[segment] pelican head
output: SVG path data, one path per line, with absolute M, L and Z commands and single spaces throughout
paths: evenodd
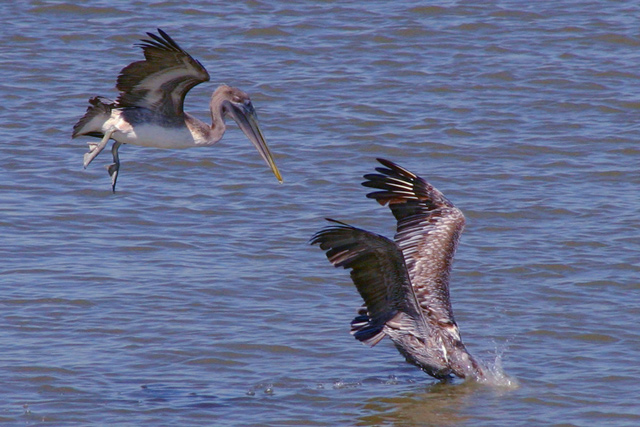
M 221 85 L 213 94 L 211 103 L 212 113 L 218 105 L 223 119 L 230 117 L 235 121 L 243 132 L 256 148 L 264 160 L 270 168 L 280 183 L 284 181 L 274 161 L 265 139 L 259 126 L 257 114 L 249 96 L 247 93 L 237 88 L 225 85 Z

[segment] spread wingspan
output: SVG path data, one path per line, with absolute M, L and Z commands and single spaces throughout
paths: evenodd
M 481 379 L 485 377 L 484 367 L 466 350 L 453 316 L 449 295 L 449 276 L 456 247 L 465 222 L 463 214 L 440 192 L 417 175 L 387 160 L 378 159 L 383 166 L 376 168 L 378 174 L 365 175 L 366 180 L 363 185 L 377 190 L 366 195 L 384 205 L 389 205 L 397 221 L 395 242 L 381 236 L 340 223 L 316 233 L 311 243 L 320 243 L 333 265 L 352 269 L 351 277 L 365 303 L 352 323 L 352 333 L 363 342 L 373 345 L 387 335 L 406 360 L 434 377 L 444 379 L 453 374 L 463 378 Z
M 210 80 L 209 75 L 205 68 L 178 45 L 170 36 L 158 28 L 159 36 L 152 33 L 146 33 L 152 40 L 142 40 L 139 46 L 143 49 L 145 60 L 133 62 L 122 70 L 117 80 L 116 88 L 121 92 L 116 101 L 119 107 L 141 107 L 158 111 L 164 114 L 182 116 L 184 99 L 188 91 L 198 84 Z
M 416 296 L 428 321 L 434 321 L 442 325 L 450 324 L 455 325 L 449 294 L 449 278 L 452 262 L 460 235 L 465 225 L 464 215 L 439 191 L 421 178 L 407 170 L 387 160 L 377 159 L 384 167 L 375 168 L 380 174 L 367 174 L 363 186 L 380 190 L 367 194 L 368 198 L 376 199 L 381 205 L 388 204 L 397 221 L 397 230 L 395 240 L 403 255 Z

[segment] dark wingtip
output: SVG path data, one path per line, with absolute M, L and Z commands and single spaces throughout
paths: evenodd
M 380 158 L 376 158 L 377 161 L 383 165 L 387 167 L 392 169 L 396 167 L 398 166 L 393 162 L 390 161 L 386 159 Z
M 325 232 L 327 228 L 324 228 L 319 231 L 313 234 L 311 238 L 308 243 L 312 245 L 320 243 L 320 240 L 324 232 Z M 339 222 L 335 220 L 330 218 L 325 218 L 326 221 L 333 222 Z
M 362 186 L 379 190 L 366 194 L 367 198 L 376 200 L 381 206 L 395 202 L 403 202 L 408 199 L 416 199 L 410 193 L 415 192 L 415 185 L 423 181 L 422 179 L 412 172 L 387 159 L 379 158 L 375 159 L 384 167 L 375 167 L 376 174 L 364 174 L 365 181 L 361 183 Z
M 353 227 L 343 222 L 327 217 L 325 220 L 332 223 L 338 224 L 338 226 L 330 226 L 326 227 L 315 233 L 309 241 L 310 246 L 311 245 L 319 243 L 322 236 L 327 232 L 337 228 L 353 228 Z
M 341 221 L 330 218 L 325 218 L 326 221 L 332 222 L 340 225 L 343 226 L 351 228 L 351 226 Z
M 146 39 L 140 39 L 142 43 L 137 43 L 136 46 L 145 49 L 149 47 L 154 47 L 163 49 L 168 49 L 178 51 L 183 51 L 180 47 L 165 31 L 158 27 L 157 30 L 159 35 L 150 32 L 146 32 L 146 35 L 152 40 Z
M 382 158 L 377 158 L 378 162 L 390 169 L 392 171 L 411 178 L 417 178 L 417 175 L 393 162 Z M 384 169 L 380 168 L 376 168 L 379 172 L 384 173 Z
M 168 42 L 173 45 L 177 46 L 177 44 L 166 32 L 159 28 L 157 28 L 158 33 Z

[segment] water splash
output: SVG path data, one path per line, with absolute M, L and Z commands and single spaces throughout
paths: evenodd
M 493 362 L 489 363 L 483 362 L 482 364 L 484 368 L 485 375 L 481 378 L 475 379 L 476 382 L 498 388 L 515 390 L 515 389 L 519 388 L 519 383 L 516 378 L 507 375 L 502 366 L 502 359 L 504 354 L 508 347 L 508 342 L 506 342 L 501 346 L 495 343 Z
M 333 384 L 333 389 L 345 389 L 361 387 L 362 385 L 363 384 L 359 381 L 353 382 L 347 382 L 340 380 L 336 380 Z
M 271 383 L 261 383 L 251 387 L 246 393 L 247 396 L 255 396 L 258 391 L 262 391 L 265 395 L 273 395 L 275 394 L 274 385 Z
M 383 382 L 385 383 L 383 384 L 390 385 L 395 385 L 399 384 L 399 382 L 398 378 L 394 375 L 389 375 L 387 380 Z

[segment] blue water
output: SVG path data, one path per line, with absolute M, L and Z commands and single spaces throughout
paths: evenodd
M 73 2 L 35 1 L 6 5 L 0 28 L 0 159 L 0 313 L 1 317 L 0 422 L 4 425 L 391 425 L 509 426 L 513 425 L 638 426 L 640 336 L 638 332 L 640 193 L 638 56 L 640 7 L 632 2 L 448 2 L 427 6 L 412 2 L 227 2 L 96 2 L 82 6 Z M 372 349 L 359 344 L 347 332 L 360 299 L 346 271 L 334 269 L 308 239 L 331 217 L 392 237 L 396 225 L 388 210 L 366 198 L 361 176 L 376 167 L 375 156 L 391 159 L 429 180 L 464 212 L 468 222 L 457 253 L 451 284 L 454 312 L 468 349 L 512 378 L 519 387 L 499 387 L 464 383 L 440 384 L 405 362 L 387 339 Z M 281 186 L 237 127 L 231 124 L 223 140 L 211 148 L 176 151 L 124 146 L 117 194 L 112 194 L 105 166 L 112 161 L 106 152 L 83 171 L 84 139 L 70 140 L 71 129 L 95 94 L 115 98 L 114 82 L 122 67 L 142 57 L 136 41 L 160 26 L 209 70 L 213 82 L 195 87 L 187 96 L 186 110 L 206 121 L 208 101 L 217 84 L 226 83 L 250 92 L 263 130 L 285 180 Z

